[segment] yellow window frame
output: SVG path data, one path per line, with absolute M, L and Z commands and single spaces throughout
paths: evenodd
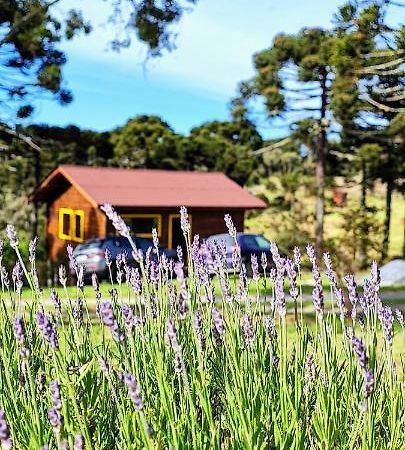
M 146 213 L 148 214 L 122 214 L 121 216 L 124 220 L 125 222 L 125 219 L 136 219 L 149 218 L 156 219 L 157 225 L 157 231 L 158 237 L 161 237 L 162 233 L 162 215 L 160 214 Z M 135 235 L 141 237 L 147 238 L 151 238 L 152 236 L 152 229 L 150 233 L 137 233 L 136 230 L 133 230 Z
M 173 219 L 178 218 L 182 217 L 181 216 L 180 214 L 169 214 L 168 219 L 168 248 L 171 249 L 173 248 L 173 237 L 172 233 L 173 229 Z M 192 215 L 188 213 L 188 218 L 190 225 L 190 233 L 192 236 Z
M 70 208 L 59 208 L 59 220 L 58 235 L 61 240 L 69 240 L 79 242 L 83 242 L 84 236 L 84 210 L 74 210 Z M 65 234 L 63 228 L 63 220 L 65 215 L 69 215 L 69 222 L 70 226 L 69 231 L 69 235 Z M 79 233 L 77 233 L 76 226 L 76 216 L 80 216 L 80 224 Z

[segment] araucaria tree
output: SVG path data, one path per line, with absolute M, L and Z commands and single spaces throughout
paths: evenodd
M 329 31 L 318 28 L 306 28 L 295 35 L 278 34 L 275 38 L 271 47 L 254 55 L 255 76 L 249 81 L 241 84 L 240 89 L 242 98 L 248 101 L 258 97 L 262 100 L 270 120 L 281 119 L 289 124 L 293 130 L 298 129 L 302 132 L 301 122 L 305 120 L 306 126 L 306 133 L 305 144 L 313 153 L 315 160 L 316 192 L 316 225 L 315 236 L 318 249 L 322 248 L 323 244 L 324 224 L 325 170 L 328 151 L 328 131 L 332 124 L 333 117 L 330 106 L 334 79 L 334 67 L 331 62 L 333 42 L 333 36 Z

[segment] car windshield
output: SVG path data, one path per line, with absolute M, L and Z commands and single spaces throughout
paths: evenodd
M 262 251 L 266 251 L 270 250 L 271 246 L 270 242 L 267 239 L 260 235 L 255 235 L 251 234 L 253 235 L 242 235 L 241 238 L 244 245 L 245 246 L 252 249 L 257 249 Z
M 101 240 L 97 240 L 95 241 L 89 241 L 79 245 L 75 248 L 74 252 L 77 253 L 84 251 L 91 250 L 102 247 L 102 242 Z
M 233 238 L 228 234 L 218 234 L 220 235 L 215 235 L 208 238 L 207 239 L 206 241 L 208 244 L 214 242 L 218 245 L 223 242 L 226 246 L 227 247 L 231 247 L 235 245 L 235 242 Z

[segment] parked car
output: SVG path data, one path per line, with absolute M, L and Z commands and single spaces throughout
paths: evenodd
M 111 255 L 112 260 L 115 260 L 118 254 L 126 253 L 130 265 L 136 265 L 135 261 L 132 255 L 132 248 L 127 238 L 119 236 L 109 236 L 103 239 L 97 238 L 88 240 L 74 248 L 74 255 L 78 265 L 85 265 L 87 275 L 96 273 L 100 279 L 105 278 L 108 274 L 108 270 L 105 259 L 105 251 L 108 249 Z M 136 236 L 132 236 L 136 246 L 139 249 L 145 254 L 147 250 L 153 246 L 152 240 Z M 176 251 L 160 247 L 158 253 L 164 254 L 169 258 L 177 259 Z M 157 252 L 154 248 L 151 254 L 152 259 L 157 257 Z
M 257 256 L 260 271 L 262 271 L 261 264 L 261 257 L 263 253 L 266 255 L 268 267 L 273 267 L 274 265 L 271 252 L 271 243 L 262 234 L 238 233 L 236 239 L 240 248 L 241 260 L 245 265 L 248 277 L 252 275 L 251 258 L 252 254 Z M 215 242 L 218 244 L 222 242 L 226 245 L 226 271 L 230 272 L 230 273 L 234 271 L 232 260 L 232 255 L 236 246 L 235 241 L 229 234 L 219 234 L 210 236 L 206 239 L 207 245 L 211 242 Z M 239 271 L 239 267 L 235 270 Z

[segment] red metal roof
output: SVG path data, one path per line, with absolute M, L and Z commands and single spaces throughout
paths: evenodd
M 52 180 L 61 175 L 78 188 L 90 199 L 98 205 L 109 203 L 117 207 L 175 207 L 184 206 L 192 208 L 237 208 L 246 209 L 265 208 L 265 203 L 251 194 L 225 175 L 218 172 L 173 171 L 162 170 L 131 169 L 66 165 L 61 165 L 50 174 L 41 184 L 34 195 L 38 199 L 44 199 L 45 193 L 52 190 Z

